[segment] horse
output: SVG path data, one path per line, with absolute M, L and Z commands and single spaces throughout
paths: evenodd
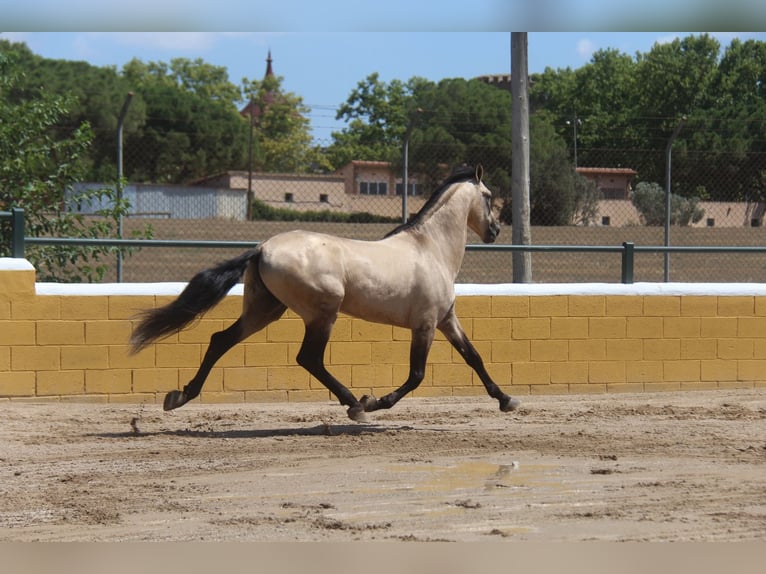
M 501 230 L 492 205 L 492 193 L 482 181 L 482 166 L 457 168 L 434 192 L 415 215 L 379 240 L 363 241 L 298 230 L 277 234 L 237 257 L 197 273 L 173 302 L 155 309 L 145 310 L 130 337 L 131 350 L 134 354 L 160 338 L 176 333 L 221 301 L 244 274 L 243 311 L 231 326 L 213 334 L 198 371 L 184 389 L 167 392 L 163 405 L 165 411 L 176 409 L 199 395 L 207 377 L 217 360 L 236 344 L 280 318 L 289 308 L 302 318 L 306 331 L 296 358 L 298 364 L 323 383 L 347 410 L 348 417 L 357 422 L 366 422 L 366 413 L 389 408 L 420 385 L 437 328 L 481 379 L 489 396 L 498 400 L 501 412 L 514 411 L 521 403 L 503 392 L 487 373 L 482 358 L 467 337 L 455 313 L 454 283 L 463 259 L 469 228 L 487 243 L 493 243 Z M 409 376 L 400 387 L 380 398 L 368 394 L 358 398 L 326 369 L 324 362 L 325 350 L 339 312 L 368 321 L 404 327 L 411 331 Z

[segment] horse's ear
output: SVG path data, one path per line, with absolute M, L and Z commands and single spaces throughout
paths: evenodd
M 483 173 L 483 166 L 479 163 L 476 167 L 475 174 L 475 178 L 477 183 L 479 183 L 482 181 Z

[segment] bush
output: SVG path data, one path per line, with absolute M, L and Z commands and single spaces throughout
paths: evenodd
M 256 199 L 253 203 L 253 220 L 270 221 L 292 221 L 315 222 L 354 223 L 400 223 L 400 218 L 395 218 L 375 215 L 367 212 L 355 212 L 349 213 L 326 210 L 316 211 L 301 211 L 284 208 L 276 208 L 268 205 L 264 202 Z

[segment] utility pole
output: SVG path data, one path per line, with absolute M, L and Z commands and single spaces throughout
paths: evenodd
M 133 94 L 133 92 L 128 92 L 125 99 L 118 119 L 117 134 L 117 197 L 118 203 L 121 203 L 123 196 L 123 126 Z M 122 250 L 118 247 L 117 254 L 117 283 L 123 282 L 123 257 Z M 123 239 L 123 216 L 121 212 L 118 218 L 118 239 Z
M 250 98 L 249 113 L 249 129 L 248 152 L 248 180 L 246 214 L 246 221 L 252 221 L 254 196 L 252 187 L 253 165 L 253 152 L 254 124 L 253 111 L 254 101 L 252 97 Z
M 512 144 L 512 244 L 517 245 L 531 245 L 530 214 L 529 142 L 528 75 L 527 32 L 511 32 L 511 42 L 512 132 L 511 136 Z M 531 253 L 527 251 L 514 251 L 512 256 L 513 266 L 513 283 L 530 283 L 532 279 Z

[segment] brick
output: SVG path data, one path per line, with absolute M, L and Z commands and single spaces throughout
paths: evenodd
M 718 339 L 717 344 L 718 353 L 718 358 L 723 359 L 752 359 L 754 356 L 754 350 L 753 341 L 750 339 Z
M 305 333 L 305 326 L 303 321 L 299 319 L 283 319 L 270 324 L 267 328 L 267 338 L 269 342 L 286 342 L 301 341 Z
M 515 385 L 519 384 L 532 385 L 550 384 L 551 380 L 551 367 L 549 363 L 528 363 L 521 362 L 512 364 L 512 384 Z
M 550 324 L 550 337 L 553 339 L 583 339 L 589 337 L 588 328 L 588 318 L 584 317 L 552 317 Z
M 0 299 L 18 300 L 22 298 L 35 298 L 35 286 L 36 274 L 34 269 L 17 269 L 15 270 L 3 270 L 0 274 Z
M 545 340 L 539 341 L 533 340 L 531 343 L 530 355 L 533 362 L 542 361 L 567 361 L 569 353 L 569 343 L 565 340 Z
M 20 346 L 10 348 L 10 361 L 11 369 L 15 371 L 35 371 L 58 370 L 61 368 L 60 351 L 59 347 Z
M 437 364 L 432 367 L 433 376 L 432 383 L 435 386 L 458 386 L 465 385 L 472 381 L 472 370 L 467 365 L 453 364 Z
M 737 363 L 737 380 L 744 381 L 766 381 L 766 360 L 753 360 L 739 360 Z
M 569 297 L 562 295 L 554 295 L 552 296 L 536 296 L 530 297 L 530 317 L 544 317 L 565 316 L 569 316 L 568 302 L 569 304 Z
M 245 345 L 237 344 L 226 352 L 216 363 L 216 367 L 237 367 L 245 365 Z M 200 361 L 207 351 L 207 345 L 200 346 L 201 352 Z
M 61 368 L 65 370 L 84 369 L 105 369 L 109 367 L 108 347 L 97 345 L 75 345 L 61 347 Z
M 663 319 L 663 336 L 666 338 L 696 338 L 700 336 L 700 319 L 697 317 L 667 317 Z
M 573 384 L 569 385 L 570 393 L 581 394 L 602 394 L 607 392 L 606 385 L 602 384 L 589 383 L 587 384 Z
M 309 388 L 309 373 L 301 367 L 297 366 L 288 366 L 284 367 L 271 367 L 267 368 L 267 386 L 268 390 L 305 390 Z
M 223 369 L 217 368 L 213 368 L 206 378 L 204 384 L 204 389 L 211 391 L 221 391 L 225 390 L 223 386 Z M 184 386 L 187 382 L 191 381 L 199 369 L 191 368 L 178 368 L 178 378 L 180 387 Z
M 755 316 L 762 316 L 766 315 L 766 297 L 760 297 L 756 296 L 754 301 L 755 307 Z
M 90 344 L 128 344 L 132 331 L 132 327 L 130 322 L 124 321 L 94 320 L 85 321 L 85 343 Z
M 395 364 L 409 364 L 410 343 L 402 341 L 376 342 L 370 344 L 370 362 L 374 364 L 382 363 Z M 451 361 L 451 351 L 449 354 Z
M 677 360 L 681 358 L 681 350 L 680 340 L 676 339 L 646 339 L 644 342 L 644 350 L 643 355 L 645 360 Z
M 40 345 L 75 345 L 85 343 L 85 326 L 84 322 L 78 321 L 46 321 L 37 321 L 37 343 Z
M 643 339 L 615 339 L 606 341 L 606 356 L 607 360 L 637 361 L 643 358 Z
M 633 383 L 614 383 L 606 385 L 608 393 L 640 393 L 644 391 L 644 383 Z
M 604 316 L 606 313 L 606 296 L 592 296 L 580 295 L 578 296 L 572 296 L 568 297 L 569 317 L 589 317 Z
M 200 345 L 196 344 L 179 344 L 160 344 L 156 345 L 156 355 L 155 364 L 159 367 L 195 367 L 199 366 L 201 359 L 201 352 Z
M 640 382 L 645 383 L 663 381 L 663 361 L 630 361 L 626 363 L 626 382 L 630 383 L 635 382 Z
M 700 361 L 701 371 L 701 375 L 700 380 L 717 381 L 733 381 L 737 380 L 737 360 L 727 360 L 719 359 L 717 360 L 706 360 Z
M 641 316 L 643 313 L 643 297 L 639 296 L 626 296 L 619 295 L 615 296 L 605 296 L 606 308 L 606 315 L 611 316 L 626 317 Z
M 0 346 L 0 372 L 5 371 L 11 370 L 11 349 L 6 346 Z
M 164 392 L 179 389 L 179 382 L 178 369 L 172 368 L 165 368 L 163 369 L 156 368 L 152 369 L 135 369 L 133 372 L 133 392 Z
M 331 342 L 329 348 L 330 364 L 369 364 L 371 361 L 371 343 L 367 342 Z
M 503 388 L 512 383 L 512 366 L 509 364 L 487 364 L 485 367 L 492 380 L 497 384 Z M 472 385 L 483 390 L 486 392 L 484 385 L 479 375 L 474 371 L 472 371 Z
M 37 385 L 36 390 L 38 395 L 44 396 L 49 395 L 60 395 L 81 394 L 85 392 L 84 377 L 84 373 L 81 369 L 71 371 L 42 371 L 37 373 Z
M 288 391 L 281 390 L 279 391 L 270 391 L 248 391 L 244 393 L 245 401 L 251 403 L 273 403 L 288 402 Z
M 151 296 L 108 296 L 108 319 L 135 319 L 141 312 L 155 307 L 155 297 Z
M 293 358 L 288 356 L 288 343 L 261 343 L 247 344 L 244 346 L 245 352 L 245 366 L 263 366 L 286 365 L 291 364 Z
M 331 341 L 351 341 L 352 337 L 352 332 L 353 318 L 347 317 L 339 317 L 334 324 L 331 334 Z M 411 330 L 393 327 L 392 330 L 395 334 L 397 330 L 402 334 L 404 340 L 409 340 Z
M 216 404 L 239 403 L 245 403 L 245 392 L 235 392 L 203 391 L 200 395 L 199 399 L 202 404 Z
M 67 296 L 60 299 L 60 318 L 64 320 L 106 320 L 108 317 L 108 299 L 104 296 Z
M 179 343 L 188 343 L 209 344 L 212 335 L 224 329 L 223 321 L 217 320 L 202 319 L 194 324 L 193 326 L 178 333 L 178 339 Z
M 349 386 L 353 387 L 365 387 L 369 388 L 378 387 L 389 387 L 393 386 L 393 366 L 386 364 L 371 364 L 369 365 L 355 365 L 351 366 L 352 372 Z
M 11 319 L 11 301 L 0 301 L 0 321 L 7 321 Z
M 351 327 L 352 328 L 351 341 L 391 341 L 393 336 L 393 330 L 392 326 L 364 321 L 357 319 L 353 319 Z
M 748 316 L 753 316 L 755 313 L 755 299 L 751 296 L 718 296 L 718 307 L 717 312 L 718 316 L 733 316 L 737 317 Z
M 523 361 L 527 362 L 531 360 L 531 341 L 513 341 L 491 341 L 491 349 L 490 358 L 492 362 L 506 362 Z
M 132 393 L 132 372 L 127 369 L 110 369 L 106 370 L 85 370 L 85 393 L 100 393 L 117 394 Z
M 292 390 L 287 392 L 289 402 L 315 402 L 326 401 L 330 399 L 330 395 L 329 391 L 325 389 L 326 390 Z
M 243 302 L 243 297 L 240 295 L 228 295 L 217 305 L 205 314 L 205 319 L 221 319 L 228 324 L 230 324 L 240 316 L 242 312 Z
M 473 340 L 507 340 L 511 338 L 511 320 L 504 318 L 478 318 L 473 320 Z
M 663 362 L 663 382 L 681 382 L 700 381 L 700 361 L 694 360 L 668 360 Z
M 23 372 L 0 372 L 0 397 L 34 396 L 36 393 L 36 376 L 35 372 L 29 371 Z
M 584 340 L 574 340 L 569 342 L 569 360 L 580 361 L 602 360 L 606 359 L 606 341 L 602 339 L 588 339 Z
M 223 390 L 230 391 L 243 391 L 268 390 L 268 368 L 264 367 L 228 367 L 223 369 Z
M 108 403 L 125 404 L 146 405 L 161 404 L 164 399 L 164 395 L 157 395 L 153 393 L 132 393 L 121 394 L 117 393 L 108 395 Z
M 475 318 L 480 317 L 487 318 L 492 316 L 491 312 L 492 304 L 492 298 L 488 296 L 462 296 L 456 298 L 455 305 L 455 309 L 456 315 L 462 319 L 463 317 L 470 318 Z
M 453 346 L 447 342 L 442 340 L 438 340 L 433 343 L 429 352 L 428 359 L 429 363 L 448 363 L 453 362 Z M 376 348 L 377 344 L 373 342 L 372 363 L 385 362 L 392 362 L 393 356 L 380 353 Z M 397 358 L 399 362 L 407 362 L 409 354 L 409 344 L 406 349 L 401 349 L 401 353 Z M 376 360 L 376 356 L 380 357 L 382 360 Z M 382 343 L 387 346 L 391 343 Z
M 646 382 L 644 385 L 644 392 L 668 392 L 677 391 L 681 390 L 681 382 Z
M 626 336 L 629 338 L 636 338 L 649 339 L 662 336 L 663 322 L 662 317 L 626 317 Z
M 538 396 L 541 395 L 564 395 L 569 394 L 569 385 L 565 384 L 552 384 L 548 385 L 538 385 L 530 386 L 530 394 Z M 524 402 L 522 399 L 522 407 Z
M 512 320 L 512 337 L 515 339 L 545 339 L 550 338 L 550 318 L 519 318 Z
M 715 359 L 718 355 L 718 344 L 717 339 L 685 339 L 680 341 L 680 359 Z
M 700 319 L 700 336 L 704 338 L 733 337 L 737 336 L 739 320 L 734 317 L 704 317 Z
M 526 296 L 493 296 L 491 299 L 491 317 L 528 317 L 530 310 L 530 298 Z
M 703 382 L 698 381 L 694 382 L 688 382 L 680 381 L 680 390 L 682 391 L 693 390 L 691 391 L 708 390 L 713 390 L 718 389 L 718 383 L 709 381 Z
M 717 384 L 717 388 L 722 389 L 728 389 L 732 390 L 737 389 L 746 389 L 753 388 L 753 383 L 746 381 L 738 381 L 732 380 L 730 381 L 719 381 Z
M 626 380 L 626 366 L 625 361 L 591 361 L 589 364 L 589 383 L 624 383 Z
M 739 337 L 762 338 L 766 337 L 766 317 L 741 317 L 737 319 L 737 334 Z
M 4 346 L 19 345 L 34 345 L 36 341 L 36 324 L 32 321 L 3 321 L 0 325 L 0 345 Z
M 420 386 L 414 392 L 413 390 L 412 396 L 417 397 L 442 397 L 453 396 L 452 387 L 444 387 Z
M 649 295 L 644 297 L 643 307 L 644 307 L 643 315 L 647 317 L 654 316 L 680 316 L 680 296 Z
M 579 383 L 584 384 L 588 382 L 588 363 L 584 361 L 567 361 L 565 362 L 555 362 L 550 364 L 550 379 L 552 384 L 568 384 Z
M 717 297 L 713 296 L 694 296 L 688 295 L 681 298 L 681 315 L 693 317 L 712 317 L 717 315 L 717 308 L 718 304 Z
M 24 298 L 11 301 L 11 318 L 15 320 L 55 320 L 60 318 L 60 298 L 55 296 L 39 296 L 30 299 Z
M 627 323 L 625 318 L 617 317 L 594 317 L 589 319 L 589 336 L 596 338 L 624 338 L 626 335 Z
M 155 351 L 156 345 L 152 345 L 135 354 L 130 354 L 130 347 L 126 345 L 109 345 L 107 350 L 109 359 L 109 368 L 146 368 L 155 366 Z

